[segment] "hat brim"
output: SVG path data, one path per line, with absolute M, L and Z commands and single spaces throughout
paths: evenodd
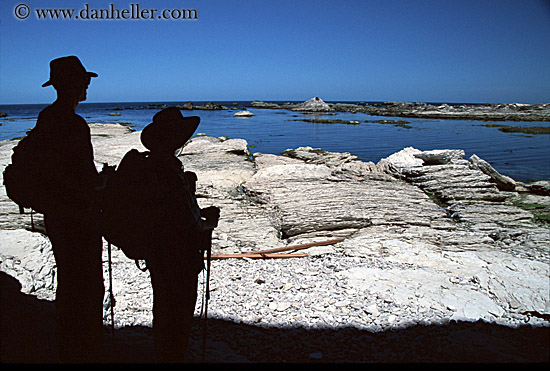
M 87 77 L 98 77 L 98 74 L 94 72 L 86 72 L 85 75 Z M 52 85 L 53 84 L 52 80 L 49 80 L 40 86 L 45 87 Z
M 161 124 L 153 122 L 145 127 L 141 132 L 140 139 L 142 143 L 147 149 L 152 150 L 164 149 L 175 150 L 184 146 L 191 138 L 198 127 L 200 122 L 200 117 L 196 116 L 191 116 L 189 117 L 183 117 L 183 120 L 173 124 L 171 123 Z

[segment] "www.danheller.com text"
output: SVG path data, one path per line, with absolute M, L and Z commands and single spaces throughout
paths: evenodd
M 81 9 L 57 8 L 38 8 L 34 9 L 37 19 L 50 19 L 99 20 L 164 20 L 175 19 L 188 20 L 198 19 L 198 9 L 176 9 L 178 8 L 160 10 L 155 8 L 142 8 L 139 3 L 135 3 L 129 4 L 129 7 L 123 8 L 118 8 L 112 2 L 107 8 L 95 8 L 86 3 Z M 21 9 L 15 13 L 22 13 Z M 30 9 L 26 8 L 27 11 L 30 13 Z M 17 18 L 23 19 L 22 16 Z

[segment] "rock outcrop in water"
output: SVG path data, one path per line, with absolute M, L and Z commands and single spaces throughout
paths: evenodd
M 310 112 L 328 112 L 333 111 L 329 104 L 325 103 L 323 100 L 318 97 L 315 97 L 305 102 L 297 105 L 292 108 L 293 111 Z
M 421 118 L 455 119 L 489 121 L 550 121 L 550 104 L 522 104 L 518 103 L 506 104 L 492 104 L 474 105 L 462 104 L 458 105 L 450 104 L 432 104 L 420 102 L 384 102 L 386 103 L 369 105 L 365 104 L 335 103 L 326 104 L 324 111 L 349 112 L 360 112 L 378 116 Z M 298 110 L 312 100 L 300 104 L 291 103 L 279 104 L 256 101 L 251 102 L 251 106 L 258 108 Z
M 534 187 L 507 179 L 476 155 L 464 160 L 464 152 L 458 149 L 423 151 L 408 147 L 376 163 L 360 161 L 350 153 L 335 153 L 309 147 L 286 150 L 283 155 L 251 154 L 245 140 L 199 136 L 187 143 L 181 157 L 186 169 L 197 172 L 200 207 L 216 205 L 222 209 L 220 223 L 213 236 L 213 253 L 238 253 L 344 237 L 337 245 L 307 248 L 308 258 L 260 260 L 229 259 L 213 261 L 209 314 L 214 318 L 257 326 L 300 326 L 310 329 L 345 326 L 376 332 L 416 325 L 444 324 L 450 321 L 483 321 L 515 328 L 526 322 L 549 327 L 550 303 L 549 293 L 550 231 L 547 222 L 550 206 L 547 183 Z M 3 186 L 0 192 L 0 269 L 21 282 L 23 292 L 42 299 L 53 300 L 55 287 L 55 264 L 48 239 L 39 233 L 30 233 L 30 215 L 20 215 L 15 204 L 7 198 Z M 115 321 L 117 326 L 151 326 L 152 294 L 148 274 L 140 271 L 116 247 L 113 253 L 114 292 L 117 302 Z M 139 141 L 139 134 L 122 126 L 91 124 L 97 168 L 104 162 L 115 165 L 130 148 L 144 150 Z M 233 334 L 209 333 L 210 341 L 223 345 L 225 357 L 233 351 L 249 359 L 265 345 L 259 340 L 251 349 L 238 349 L 227 344 Z M 15 141 L 2 141 L 0 145 L 0 169 L 7 165 Z M 192 339 L 191 351 L 198 360 L 200 339 Z M 359 351 L 356 360 L 367 359 L 368 351 Z M 329 355 L 332 343 L 319 351 Z M 35 214 L 34 223 L 41 225 L 41 216 Z M 401 350 L 420 345 L 400 344 Z M 539 214 L 533 212 L 532 205 L 538 205 Z

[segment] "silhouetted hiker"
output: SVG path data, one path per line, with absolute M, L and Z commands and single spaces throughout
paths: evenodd
M 197 287 L 198 275 L 204 267 L 203 243 L 209 243 L 210 232 L 218 225 L 219 211 L 218 207 L 199 208 L 194 192 L 194 173 L 184 172 L 181 161 L 174 154 L 191 138 L 200 121 L 200 117 L 190 117 L 184 118 L 178 108 L 172 107 L 163 110 L 154 115 L 153 122 L 142 131 L 141 141 L 150 151 L 149 157 L 158 180 L 159 191 L 162 196 L 157 208 L 162 211 L 157 229 L 151 232 L 151 254 L 146 263 L 150 273 L 153 290 L 153 327 L 156 357 L 159 362 L 183 362 L 188 342 L 197 296 Z
M 60 360 L 64 362 L 88 362 L 96 359 L 102 338 L 103 322 L 102 304 L 104 293 L 102 262 L 102 241 L 97 221 L 98 211 L 94 203 L 96 189 L 101 187 L 102 181 L 95 167 L 89 126 L 83 118 L 74 112 L 79 102 L 86 100 L 86 91 L 92 77 L 98 77 L 95 73 L 86 71 L 79 59 L 74 56 L 67 56 L 50 61 L 50 79 L 42 87 L 52 85 L 57 93 L 57 100 L 38 114 L 36 129 L 46 136 L 50 152 L 48 167 L 56 189 L 51 195 L 52 203 L 44 213 L 44 219 L 48 236 L 51 242 L 57 268 L 56 313 Z

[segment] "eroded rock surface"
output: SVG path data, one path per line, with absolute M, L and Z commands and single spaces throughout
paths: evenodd
M 424 151 L 407 148 L 377 163 L 359 161 L 350 153 L 332 153 L 308 147 L 287 150 L 284 156 L 250 153 L 245 140 L 199 136 L 188 142 L 180 156 L 186 169 L 197 172 L 199 204 L 203 207 L 215 205 L 221 208 L 221 220 L 213 236 L 213 253 L 236 253 L 331 239 L 341 237 L 344 241 L 334 245 L 306 249 L 307 258 L 261 260 L 237 259 L 212 261 L 210 317 L 265 326 L 300 326 L 313 329 L 325 326 L 348 326 L 375 331 L 420 324 L 481 320 L 513 327 L 526 322 L 547 326 L 550 307 L 549 263 L 550 229 L 526 204 L 549 205 L 546 182 L 535 185 L 507 182 L 478 156 L 466 160 L 460 149 Z M 0 196 L 0 242 L 1 270 L 21 281 L 23 292 L 52 300 L 55 288 L 55 265 L 47 237 L 30 231 L 30 215 L 20 215 L 1 187 Z M 115 247 L 113 251 L 113 287 L 117 301 L 115 326 L 152 326 L 152 293 L 148 273 L 141 271 Z M 130 148 L 144 150 L 139 141 L 139 133 L 118 125 L 91 125 L 97 168 L 104 162 L 115 165 Z M 0 142 L 0 163 L 2 170 L 8 163 L 15 141 Z M 224 342 L 223 334 L 212 334 L 213 341 Z M 105 244 L 105 279 L 107 275 L 107 257 Z M 195 338 L 192 352 L 198 352 Z M 40 223 L 40 215 L 35 215 L 34 222 Z

